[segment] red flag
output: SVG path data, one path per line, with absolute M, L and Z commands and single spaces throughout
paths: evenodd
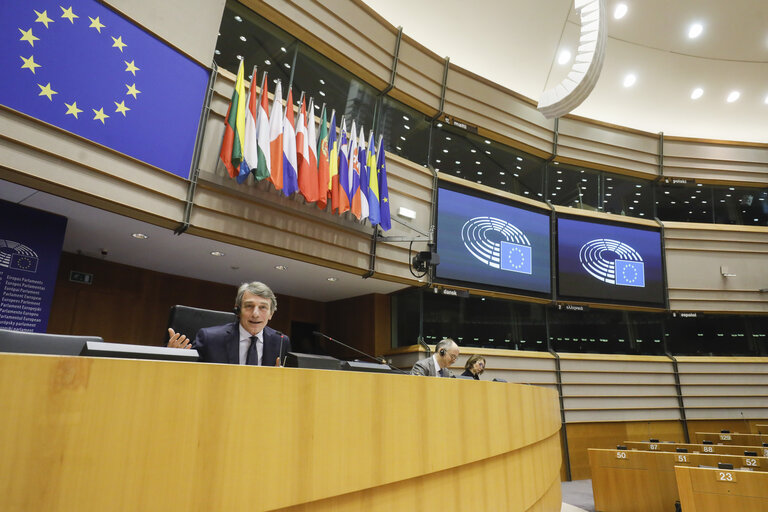
M 310 164 L 310 160 L 307 127 L 307 115 L 305 97 L 302 92 L 300 111 L 296 127 L 296 140 L 298 172 L 298 187 L 300 192 L 308 203 L 317 201 L 317 171 L 315 166 L 314 173 Z

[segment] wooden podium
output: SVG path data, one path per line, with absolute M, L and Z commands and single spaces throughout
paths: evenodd
M 0 354 L 0 511 L 82 511 L 387 510 L 514 510 L 559 511 L 561 506 L 560 477 L 560 415 L 555 391 L 528 385 L 351 372 L 97 358 Z

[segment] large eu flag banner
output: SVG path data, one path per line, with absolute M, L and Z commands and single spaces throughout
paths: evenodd
M 0 1 L 0 104 L 53 125 L 184 178 L 188 179 L 197 129 L 209 75 L 206 69 L 170 47 L 95 0 L 68 0 L 65 4 L 44 0 Z

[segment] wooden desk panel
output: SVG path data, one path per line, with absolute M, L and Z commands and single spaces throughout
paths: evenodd
M 717 512 L 730 511 L 763 512 L 768 511 L 768 473 L 731 470 L 685 467 L 675 467 L 676 480 L 678 484 L 681 506 L 685 512 Z
M 654 443 L 646 442 L 629 441 L 622 443 L 630 450 L 656 451 L 667 452 L 675 452 L 679 448 L 688 450 L 688 453 L 709 453 L 731 455 L 743 456 L 745 451 L 757 452 L 757 456 L 768 457 L 768 447 L 744 446 L 733 445 L 703 444 L 669 443 Z
M 719 433 L 695 432 L 695 440 L 700 443 L 706 440 L 718 444 L 749 446 L 755 446 L 760 447 L 764 443 L 768 443 L 768 434 L 755 434 L 733 433 Z
M 756 471 L 768 471 L 768 458 L 760 457 L 743 457 L 719 454 L 703 454 L 637 451 L 632 450 L 622 451 L 616 450 L 590 449 L 589 453 L 593 492 L 596 510 L 606 512 L 662 512 L 674 510 L 674 502 L 678 500 L 678 487 L 675 480 L 674 468 L 680 465 L 696 467 L 703 465 L 716 467 L 719 462 L 731 463 L 737 468 L 744 466 L 752 467 Z
M 0 511 L 273 510 L 301 505 L 322 510 L 322 500 L 338 500 L 336 510 L 359 510 L 355 495 L 371 510 L 415 510 L 424 502 L 425 509 L 468 510 L 479 495 L 507 501 L 505 508 L 519 510 L 560 510 L 560 419 L 556 392 L 536 386 L 379 374 L 190 363 L 0 354 Z

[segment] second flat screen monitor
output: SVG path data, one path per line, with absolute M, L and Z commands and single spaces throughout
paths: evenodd
M 437 245 L 440 261 L 436 268 L 437 281 L 452 282 L 472 287 L 494 289 L 511 289 L 546 294 L 551 293 L 550 274 L 550 218 L 549 214 L 490 199 L 441 187 L 438 190 L 438 214 Z
M 663 305 L 664 300 L 661 237 L 660 232 L 652 228 L 623 226 L 592 221 L 578 220 L 559 217 L 558 223 L 558 292 L 563 298 L 580 299 L 597 299 L 604 302 L 621 303 L 634 303 L 646 305 Z

